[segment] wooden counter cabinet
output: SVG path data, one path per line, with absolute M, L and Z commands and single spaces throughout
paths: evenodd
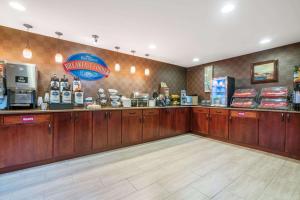
M 298 156 L 296 157 L 300 158 L 300 114 L 292 113 L 287 113 L 286 116 L 286 152 L 293 156 Z
M 147 109 L 143 110 L 143 131 L 142 138 L 143 142 L 148 141 L 155 140 L 153 139 L 158 139 L 159 135 L 159 110 L 157 109 Z
M 209 133 L 209 110 L 208 108 L 204 108 L 194 107 L 191 112 L 191 127 L 192 131 L 198 133 L 206 135 Z
M 142 142 L 143 121 L 142 117 L 142 110 L 126 110 L 122 111 L 122 144 L 126 145 L 131 144 L 137 144 Z
M 165 137 L 169 137 L 175 135 L 176 135 L 175 124 L 174 122 L 175 118 L 175 109 L 173 108 L 163 108 L 159 110 L 160 114 L 160 125 L 159 136 L 163 138 Z
M 93 150 L 101 150 L 107 148 L 113 147 L 117 147 L 121 145 L 121 131 L 122 115 L 121 111 L 114 110 L 109 110 L 107 111 L 94 111 L 93 114 Z
M 74 119 L 73 112 L 63 112 L 59 113 L 54 113 L 53 116 L 54 137 L 54 157 L 59 157 L 73 155 L 74 153 L 75 138 L 74 125 Z
M 45 114 L 33 115 L 7 115 L 3 117 L 3 123 L 0 127 L 0 173 L 3 168 L 15 167 L 19 165 L 32 163 L 47 160 L 52 158 L 53 146 L 53 133 L 51 121 L 51 115 Z
M 229 126 L 228 122 L 229 118 L 229 110 L 225 109 L 212 108 L 211 110 L 210 108 L 209 127 L 209 134 L 210 136 L 222 139 L 228 139 L 228 132 Z
M 175 130 L 176 134 L 182 134 L 186 133 L 190 131 L 190 108 L 176 108 L 175 111 Z
M 78 154 L 85 154 L 92 151 L 92 112 L 90 111 L 86 111 L 84 112 L 74 112 L 74 120 L 75 126 L 74 124 L 75 130 L 75 153 Z
M 254 145 L 258 145 L 258 121 L 257 112 L 249 111 L 245 111 L 239 110 L 241 111 L 230 111 L 229 126 L 229 138 L 231 141 L 245 144 Z
M 286 122 L 286 113 L 276 112 L 271 112 L 265 111 L 267 112 L 259 112 L 259 146 L 266 148 L 271 150 L 284 152 L 285 148 Z

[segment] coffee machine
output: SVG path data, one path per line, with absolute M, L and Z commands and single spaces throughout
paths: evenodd
M 36 108 L 36 101 L 37 81 L 37 77 L 36 64 L 13 63 L 7 62 L 4 65 L 4 75 L 6 79 L 6 83 L 8 100 L 8 109 L 19 108 Z

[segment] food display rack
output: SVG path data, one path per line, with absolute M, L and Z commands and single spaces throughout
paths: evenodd
M 240 108 L 256 108 L 257 106 L 257 98 L 258 92 L 254 89 L 236 89 L 232 98 L 231 105 L 231 107 Z

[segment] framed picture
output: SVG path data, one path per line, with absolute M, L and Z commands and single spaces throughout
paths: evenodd
M 213 67 L 212 65 L 210 66 L 205 66 L 204 69 L 204 92 L 211 92 L 211 88 L 213 76 Z
M 251 82 L 252 84 L 267 83 L 274 82 L 278 82 L 278 60 L 270 60 L 268 61 L 261 62 L 255 63 L 253 63 L 251 67 Z

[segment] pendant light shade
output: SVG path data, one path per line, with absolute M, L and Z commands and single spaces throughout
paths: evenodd
M 33 58 L 32 57 L 32 52 L 30 48 L 29 40 L 28 38 L 26 42 L 26 46 L 23 50 L 22 53 L 24 58 L 29 59 Z M 28 24 L 23 24 L 23 25 L 27 30 L 27 32 L 34 27 Z
M 130 71 L 131 74 L 134 74 L 136 72 L 136 68 L 133 64 L 133 66 L 131 66 Z
M 146 68 L 144 72 L 145 76 L 149 76 L 150 75 L 150 71 L 149 68 Z M 145 54 L 146 57 L 149 57 L 149 54 Z
M 55 58 L 55 62 L 58 63 L 62 63 L 63 62 L 63 58 L 62 54 L 58 53 L 56 53 Z
M 115 71 L 118 72 L 121 70 L 121 67 L 119 63 L 117 62 L 116 61 L 115 67 Z M 121 48 L 118 46 L 115 47 L 117 53 L 118 53 L 118 50 Z M 115 56 L 117 57 L 118 55 L 118 54 Z
M 121 67 L 120 64 L 116 63 L 115 66 L 115 71 L 118 72 L 119 72 Z
M 29 47 L 25 47 L 27 48 L 24 48 L 22 53 L 24 58 L 29 59 L 33 58 L 32 57 L 32 52 L 30 48 Z
M 136 72 L 136 68 L 134 64 L 130 67 L 130 73 L 133 74 Z M 135 50 L 131 50 L 131 52 L 133 55 L 134 57 L 134 53 L 137 52 Z
M 57 53 L 55 55 L 55 62 L 58 63 L 62 63 L 63 61 L 63 55 L 59 52 L 61 52 L 60 46 L 61 45 L 57 44 Z M 58 40 L 58 44 L 59 42 L 60 37 L 64 34 L 60 32 L 55 32 L 56 36 L 57 34 Z
M 150 74 L 150 70 L 147 68 L 146 67 L 144 74 L 145 72 L 145 76 L 149 76 Z

